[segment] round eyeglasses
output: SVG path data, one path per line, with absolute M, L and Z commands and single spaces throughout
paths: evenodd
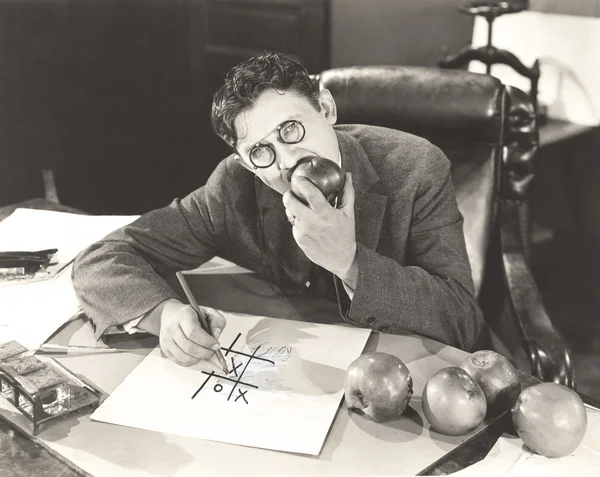
M 302 123 L 297 120 L 287 120 L 282 123 L 273 130 L 277 132 L 277 138 L 279 142 L 286 144 L 296 144 L 303 140 L 305 133 L 305 129 Z M 274 164 L 276 160 L 276 153 L 272 144 L 264 144 L 258 143 L 250 150 L 249 157 L 250 161 L 255 168 L 267 168 Z

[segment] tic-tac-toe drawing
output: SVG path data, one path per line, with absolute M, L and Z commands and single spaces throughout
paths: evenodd
M 92 419 L 131 427 L 250 446 L 317 455 L 319 453 L 342 398 L 347 367 L 363 350 L 371 330 L 344 326 L 320 324 L 223 312 L 228 323 L 220 337 L 221 350 L 227 362 L 229 373 L 225 375 L 215 359 L 189 367 L 181 367 L 162 355 L 159 347 L 155 348 L 111 394 L 93 414 Z
M 248 405 L 247 393 L 249 388 L 259 389 L 257 385 L 251 383 L 252 376 L 257 374 L 257 369 L 261 374 L 275 370 L 277 364 L 284 364 L 289 361 L 291 354 L 290 346 L 281 346 L 276 349 L 268 345 L 258 345 L 249 353 L 242 350 L 236 350 L 235 346 L 242 334 L 239 333 L 228 347 L 222 349 L 226 358 L 230 359 L 229 372 L 226 376 L 214 371 L 201 371 L 207 376 L 200 387 L 193 393 L 192 400 L 196 397 L 200 391 L 206 387 L 213 377 L 212 390 L 218 393 L 222 392 L 226 387 L 230 389 L 228 392 L 227 401 L 231 400 L 237 388 L 237 394 L 233 399 L 236 403 L 239 399 Z M 247 382 L 242 380 L 245 375 L 249 376 Z

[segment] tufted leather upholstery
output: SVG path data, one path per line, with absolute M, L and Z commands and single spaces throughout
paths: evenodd
M 337 102 L 339 123 L 367 123 L 398 129 L 425 137 L 442 149 L 450 160 L 459 208 L 464 216 L 465 238 L 476 291 L 478 295 L 483 279 L 485 259 L 496 211 L 493 192 L 498 186 L 499 163 L 502 157 L 502 120 L 507 104 L 507 98 L 499 81 L 493 77 L 471 74 L 465 76 L 463 71 L 442 70 L 430 68 L 383 66 L 370 67 L 339 68 L 326 71 L 320 75 L 320 86 L 329 89 Z
M 500 340 L 499 350 L 510 356 L 519 365 L 519 355 L 524 356 L 530 372 L 543 380 L 553 380 L 574 387 L 575 379 L 568 348 L 546 313 L 526 259 L 523 224 L 528 223 L 523 216 L 523 204 L 534 176 L 534 162 L 539 145 L 535 112 L 529 96 L 516 88 L 506 87 L 495 77 L 458 70 L 444 70 L 436 68 L 392 66 L 358 66 L 326 70 L 314 78 L 321 88 L 329 89 L 337 103 L 339 123 L 366 123 L 398 129 L 424 137 L 442 149 L 450 160 L 458 205 L 464 218 L 465 239 L 477 295 L 493 335 Z

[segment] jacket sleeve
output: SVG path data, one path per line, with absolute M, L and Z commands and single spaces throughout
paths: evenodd
M 483 324 L 482 314 L 475 298 L 473 282 L 463 234 L 463 220 L 457 205 L 451 177 L 449 160 L 438 148 L 432 147 L 420 163 L 419 181 L 415 186 L 405 263 L 358 244 L 357 252 L 358 262 L 358 276 L 357 285 L 350 307 L 345 314 L 346 320 L 352 323 L 394 333 L 416 333 L 468 351 L 481 339 Z M 404 200 L 397 197 L 388 201 L 390 208 L 390 232 L 397 248 L 403 247 L 395 224 L 405 219 L 400 218 L 393 201 Z
M 75 260 L 72 275 L 75 292 L 85 313 L 91 321 L 97 339 L 109 327 L 127 322 L 143 315 L 165 300 L 178 297 L 164 279 L 180 270 L 192 269 L 209 260 L 218 253 L 224 237 L 225 210 L 222 206 L 223 196 L 220 189 L 221 178 L 225 173 L 225 165 L 221 163 L 206 184 L 183 199 L 177 199 L 167 206 L 145 214 L 131 224 L 113 232 L 80 253 Z

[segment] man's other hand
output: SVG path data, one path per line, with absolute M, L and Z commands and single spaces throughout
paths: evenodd
M 184 304 L 176 300 L 168 300 L 163 308 L 160 319 L 159 342 L 162 350 L 170 359 L 183 366 L 192 366 L 200 361 L 209 359 L 219 347 L 218 339 L 226 324 L 225 318 L 216 310 L 204 306 L 199 309 L 203 312 L 212 335 L 203 330 L 196 312 L 190 305 Z
M 298 185 L 308 202 L 308 207 L 297 199 L 291 191 L 286 192 L 283 197 L 283 201 L 288 217 L 296 217 L 293 221 L 293 235 L 297 243 L 311 261 L 317 264 L 343 279 L 347 274 L 354 262 L 356 251 L 354 204 L 355 195 L 351 175 L 347 172 L 341 203 L 338 208 L 332 207 L 317 187 L 304 178 L 298 181 Z

